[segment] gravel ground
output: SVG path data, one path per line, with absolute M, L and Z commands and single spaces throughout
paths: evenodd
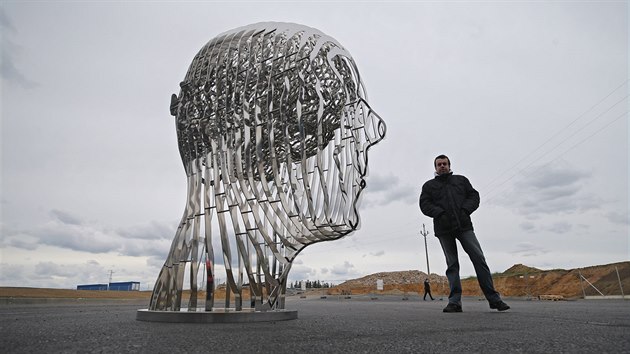
M 145 301 L 134 300 L 64 301 L 39 301 L 0 305 L 0 348 L 6 353 L 185 353 L 216 352 L 222 353 L 295 352 L 373 353 L 468 352 L 500 353 L 511 352 L 539 353 L 582 352 L 615 353 L 630 352 L 630 303 L 626 300 L 530 301 L 522 299 L 505 299 L 513 309 L 501 313 L 490 309 L 485 301 L 474 298 L 464 298 L 464 313 L 441 313 L 446 301 L 422 301 L 417 295 L 404 300 L 399 296 L 382 296 L 374 299 L 368 296 L 354 296 L 349 299 L 337 296 L 300 298 L 296 296 L 287 298 L 287 310 L 298 310 L 298 319 L 289 321 L 223 324 L 185 324 L 145 322 L 136 320 L 137 309 L 146 308 Z

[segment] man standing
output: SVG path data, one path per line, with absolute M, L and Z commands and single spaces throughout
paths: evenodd
M 428 279 L 425 279 L 424 282 L 424 295 L 423 300 L 426 301 L 426 299 L 427 293 L 431 299 L 431 300 L 435 300 L 434 299 L 432 296 L 431 291 L 430 284 Z
M 434 159 L 435 178 L 426 182 L 423 186 L 419 202 L 422 213 L 433 218 L 435 235 L 439 240 L 445 256 L 447 265 L 446 275 L 448 279 L 450 288 L 449 302 L 442 312 L 462 312 L 461 300 L 462 290 L 459 272 L 459 265 L 456 241 L 458 239 L 465 252 L 469 255 L 474 267 L 480 287 L 489 303 L 491 309 L 504 311 L 510 308 L 501 298 L 499 294 L 494 288 L 492 277 L 479 243 L 475 235 L 470 215 L 478 208 L 480 201 L 479 194 L 472 186 L 466 177 L 459 175 L 453 175 L 449 158 L 443 154 Z

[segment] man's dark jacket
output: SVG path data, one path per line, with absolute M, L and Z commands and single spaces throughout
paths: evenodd
M 450 173 L 436 176 L 434 179 L 428 181 L 423 185 L 419 202 L 421 211 L 426 215 L 433 218 L 435 236 L 439 237 L 469 230 L 474 230 L 470 216 L 479 206 L 480 201 L 479 194 L 472 186 L 466 177 L 459 175 L 453 175 L 451 171 Z

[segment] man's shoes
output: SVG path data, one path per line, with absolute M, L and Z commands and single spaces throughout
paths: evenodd
M 449 303 L 443 310 L 443 312 L 448 313 L 463 312 L 462 310 L 462 306 L 457 304 L 451 303 Z
M 504 302 L 500 300 L 499 301 L 492 303 L 490 303 L 490 307 L 491 309 L 495 309 L 499 311 L 505 311 L 511 308 Z

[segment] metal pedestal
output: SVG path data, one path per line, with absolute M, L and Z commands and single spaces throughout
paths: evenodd
M 211 311 L 206 311 L 202 308 L 198 308 L 197 311 L 189 311 L 186 307 L 180 311 L 153 311 L 146 309 L 139 309 L 137 312 L 136 320 L 154 322 L 189 323 L 235 323 L 258 322 L 267 322 L 291 320 L 297 319 L 297 310 L 253 311 L 236 311 L 232 309 L 225 309 L 221 308 Z

